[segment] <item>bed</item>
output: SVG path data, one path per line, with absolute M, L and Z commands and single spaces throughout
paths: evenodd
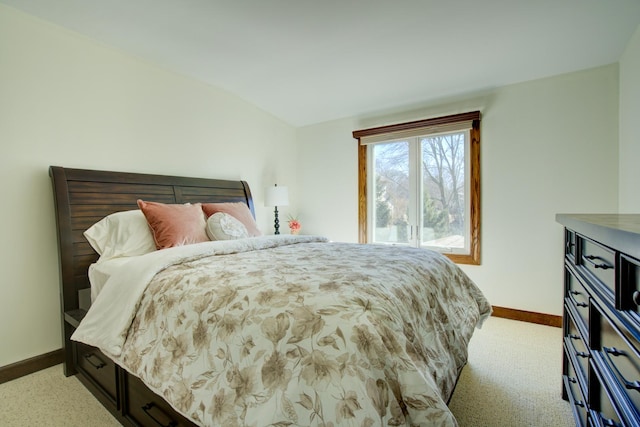
M 156 228 L 143 203 L 189 209 L 214 204 L 239 205 L 255 217 L 250 189 L 247 182 L 73 169 L 52 166 L 49 171 L 53 182 L 59 245 L 65 362 L 65 375 L 76 375 L 124 425 L 314 426 L 457 425 L 447 405 L 467 356 L 467 346 L 475 328 L 491 313 L 491 307 L 478 288 L 453 262 L 433 252 L 409 248 L 331 242 L 321 236 L 234 236 L 214 241 L 203 239 L 163 249 L 103 260 L 86 235 L 98 223 L 142 210 L 156 239 Z M 97 292 L 89 281 L 89 270 L 95 282 L 102 282 Z M 207 228 L 215 215 L 204 214 Z

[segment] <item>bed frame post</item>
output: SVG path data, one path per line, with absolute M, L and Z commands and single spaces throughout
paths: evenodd
M 58 242 L 59 246 L 60 282 L 60 298 L 62 311 L 61 315 L 64 370 L 65 377 L 76 374 L 72 344 L 70 338 L 74 329 L 65 319 L 65 313 L 78 308 L 78 296 L 73 285 L 73 271 L 66 266 L 71 266 L 73 262 L 72 255 L 72 240 L 69 195 L 64 167 L 50 166 L 50 173 L 54 190 L 54 200 L 56 216 Z

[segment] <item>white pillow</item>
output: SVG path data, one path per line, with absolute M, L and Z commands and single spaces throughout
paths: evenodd
M 152 234 L 144 214 L 139 210 L 131 210 L 119 212 L 109 215 L 96 223 L 83 233 L 85 237 L 93 248 L 100 256 L 98 262 L 113 258 L 141 255 L 155 251 L 156 247 Z
M 212 215 L 208 218 L 206 230 L 207 234 L 211 240 L 231 240 L 245 238 L 249 237 L 247 229 L 244 224 L 234 217 L 226 213 L 219 212 Z

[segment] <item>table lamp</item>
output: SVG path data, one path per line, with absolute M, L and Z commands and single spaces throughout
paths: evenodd
M 270 207 L 274 207 L 274 226 L 276 235 L 280 234 L 279 229 L 278 206 L 288 206 L 289 203 L 288 198 L 288 188 L 285 186 L 279 186 L 278 187 L 276 183 L 273 187 L 269 187 L 266 189 L 265 206 Z

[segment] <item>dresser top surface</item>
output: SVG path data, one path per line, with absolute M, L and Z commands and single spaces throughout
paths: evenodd
M 572 221 L 570 220 L 591 224 L 597 226 L 639 234 L 640 234 L 640 214 L 557 214 L 557 221 L 564 225 L 567 220 Z
M 640 214 L 557 214 L 556 217 L 557 222 L 578 233 L 582 234 L 610 247 L 629 254 L 640 259 Z

